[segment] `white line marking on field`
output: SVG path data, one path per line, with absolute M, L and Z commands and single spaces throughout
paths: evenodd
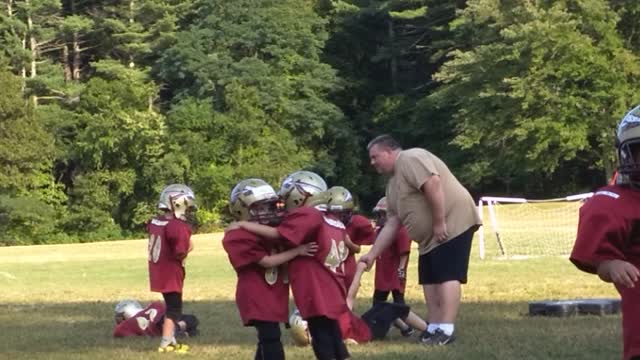
M 0 272 L 0 276 L 1 275 L 9 279 L 16 279 L 16 277 L 11 274 L 7 272 Z

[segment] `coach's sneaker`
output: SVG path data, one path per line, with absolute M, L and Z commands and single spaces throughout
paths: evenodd
M 455 341 L 456 337 L 452 334 L 447 336 L 441 329 L 436 329 L 435 333 L 431 334 L 425 331 L 421 339 L 421 343 L 425 345 L 447 345 Z
M 430 333 L 426 330 L 419 335 L 418 342 L 423 343 L 425 343 L 431 337 L 435 335 L 432 333 Z
M 189 352 L 189 346 L 185 344 L 177 343 L 175 344 L 171 344 L 164 347 L 159 347 L 158 350 L 159 353 L 168 353 L 185 354 Z

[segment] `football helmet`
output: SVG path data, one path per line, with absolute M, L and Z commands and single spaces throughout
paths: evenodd
M 115 306 L 114 315 L 115 320 L 116 324 L 118 324 L 123 321 L 133 317 L 138 313 L 143 310 L 142 306 L 138 301 L 132 300 L 122 300 Z
M 194 192 L 187 186 L 183 184 L 173 184 L 164 188 L 160 195 L 158 206 L 159 209 L 172 212 L 176 218 L 186 221 L 188 216 L 197 210 Z
M 632 186 L 636 188 L 640 188 L 640 106 L 637 106 L 626 114 L 621 121 L 617 130 L 616 143 L 619 162 L 617 183 Z
M 327 191 L 327 204 L 326 206 L 328 211 L 338 215 L 343 224 L 347 226 L 350 222 L 355 208 L 353 197 L 349 190 L 341 186 L 334 186 Z
M 243 220 L 248 221 L 252 221 L 268 225 L 276 225 L 282 219 L 283 213 L 283 205 L 277 193 L 268 183 L 261 179 L 253 178 L 240 181 L 231 191 L 229 209 L 231 214 L 236 221 Z
M 278 194 L 284 202 L 285 209 L 289 210 L 304 206 L 322 206 L 326 204 L 326 196 L 327 186 L 323 178 L 317 174 L 309 171 L 297 171 L 287 176 L 283 181 Z
M 308 330 L 308 325 L 306 321 L 302 318 L 297 307 L 292 312 L 289 318 L 289 324 L 290 328 L 291 336 L 297 346 L 308 346 L 311 342 L 311 338 L 310 334 Z
M 386 197 L 382 197 L 377 203 L 373 209 L 373 214 L 374 212 L 375 218 L 376 226 L 381 227 L 385 226 L 386 218 L 387 206 Z

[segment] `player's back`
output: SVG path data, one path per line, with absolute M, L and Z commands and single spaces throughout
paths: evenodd
M 346 310 L 346 291 L 344 281 L 344 267 L 343 263 L 348 253 L 344 240 L 346 235 L 344 224 L 340 221 L 312 207 L 302 207 L 289 212 L 278 227 L 279 234 L 286 239 L 290 246 L 297 246 L 304 243 L 316 242 L 319 250 L 312 256 L 308 257 L 298 256 L 289 263 L 288 272 L 294 299 L 303 318 L 307 318 L 315 316 L 325 316 L 335 319 Z

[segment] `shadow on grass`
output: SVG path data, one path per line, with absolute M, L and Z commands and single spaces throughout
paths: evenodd
M 615 359 L 621 357 L 620 316 L 587 316 L 563 318 L 528 317 L 526 302 L 512 303 L 464 303 L 456 330 L 458 340 L 452 345 L 442 348 L 427 348 L 417 343 L 416 338 L 410 339 L 403 338 L 393 329 L 386 341 L 349 347 L 354 359 L 419 359 L 427 357 L 434 359 Z M 159 355 L 152 353 L 159 340 L 146 338 L 113 339 L 112 335 L 113 323 L 113 302 L 73 302 L 69 303 L 0 304 L 0 358 L 57 359 L 83 358 L 106 359 L 154 358 Z M 185 302 L 184 312 L 198 315 L 201 321 L 201 337 L 188 339 L 194 350 L 194 358 L 221 359 L 252 359 L 255 346 L 255 330 L 241 326 L 235 303 L 230 301 Z M 287 332 L 282 330 L 288 359 L 312 359 L 311 348 L 294 348 Z M 357 313 L 365 311 L 368 300 L 362 299 L 358 305 Z M 424 314 L 424 305 L 416 302 L 413 307 L 417 313 Z

